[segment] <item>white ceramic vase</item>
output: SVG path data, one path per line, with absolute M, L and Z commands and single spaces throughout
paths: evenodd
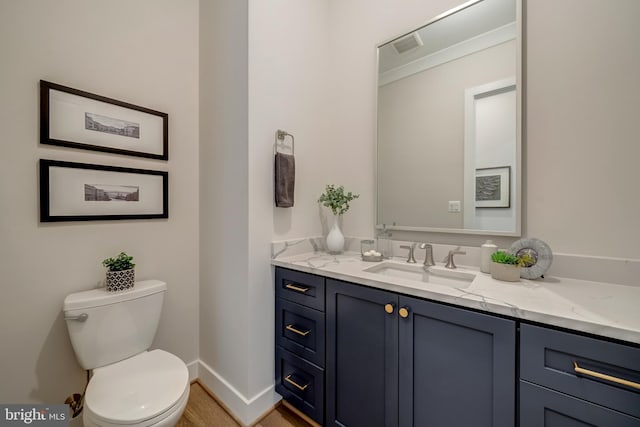
M 517 265 L 504 264 L 493 262 L 491 264 L 491 275 L 494 279 L 503 281 L 514 282 L 520 281 L 520 277 L 521 267 Z
M 341 231 L 339 225 L 339 215 L 333 215 L 333 222 L 330 230 L 326 238 L 326 244 L 328 252 L 333 253 L 341 253 L 344 249 L 344 245 L 345 241 L 344 236 Z

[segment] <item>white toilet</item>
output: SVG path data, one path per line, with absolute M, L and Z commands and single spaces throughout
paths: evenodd
M 63 310 L 73 348 L 80 364 L 86 370 L 94 370 L 86 390 L 83 413 L 83 422 L 86 427 L 124 427 L 173 427 L 182 415 L 189 396 L 189 376 L 187 368 L 183 361 L 174 355 L 162 350 L 147 351 L 153 340 L 158 326 L 166 284 L 156 280 L 136 282 L 134 287 L 125 291 L 110 293 L 103 288 L 70 294 L 64 300 Z

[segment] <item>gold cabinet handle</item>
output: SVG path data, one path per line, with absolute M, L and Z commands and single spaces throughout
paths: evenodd
M 386 313 L 391 314 L 394 312 L 394 305 L 390 303 L 387 303 L 384 308 Z
M 401 318 L 407 318 L 409 315 L 409 309 L 406 307 L 401 307 L 398 312 Z
M 296 328 L 293 324 L 290 324 L 285 327 L 285 328 L 290 331 L 295 333 L 301 336 L 306 336 L 311 332 L 310 330 L 302 331 Z
M 310 288 L 306 287 L 300 287 L 290 283 L 289 283 L 285 285 L 286 288 L 297 292 L 304 293 L 308 292 Z
M 291 379 L 291 374 L 284 378 L 284 380 L 300 390 L 301 391 L 305 391 L 305 390 L 309 385 L 309 383 L 308 383 L 303 386 L 300 385 Z
M 640 384 L 635 382 L 623 379 L 605 374 L 599 372 L 586 369 L 580 367 L 576 361 L 574 361 L 574 371 L 581 374 L 594 377 L 600 379 L 612 382 L 618 384 L 630 387 L 637 389 L 640 389 Z

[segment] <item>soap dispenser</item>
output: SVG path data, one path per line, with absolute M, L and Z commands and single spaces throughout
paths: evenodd
M 486 273 L 490 273 L 490 267 L 492 262 L 491 257 L 492 254 L 497 251 L 497 245 L 493 244 L 492 240 L 488 240 L 483 244 L 481 246 L 481 257 L 480 268 L 482 272 Z

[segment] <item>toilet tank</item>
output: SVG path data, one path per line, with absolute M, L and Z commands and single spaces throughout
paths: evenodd
M 105 287 L 71 294 L 64 299 L 63 310 L 73 348 L 80 365 L 86 370 L 108 365 L 138 354 L 148 349 L 151 345 L 159 323 L 164 294 L 167 288 L 166 283 L 157 280 L 138 281 L 133 288 L 118 292 L 107 292 Z

